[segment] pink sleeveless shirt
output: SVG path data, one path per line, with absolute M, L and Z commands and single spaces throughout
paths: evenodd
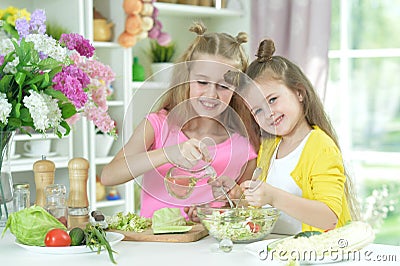
M 174 165 L 167 163 L 153 170 L 147 172 L 143 175 L 141 199 L 141 206 L 140 215 L 144 217 L 152 217 L 154 211 L 165 207 L 176 208 L 181 208 L 183 216 L 187 217 L 183 210 L 183 206 L 188 206 L 202 204 L 214 200 L 211 189 L 211 186 L 207 184 L 207 179 L 202 179 L 198 181 L 191 195 L 186 199 L 178 199 L 169 195 L 164 184 L 164 177 L 167 172 Z M 230 138 L 210 149 L 210 153 L 214 156 L 211 164 L 217 172 L 217 176 L 227 176 L 235 180 L 241 175 L 242 168 L 248 161 L 258 157 L 248 139 L 234 132 Z M 146 117 L 153 127 L 155 138 L 152 149 L 157 149 L 177 144 L 189 140 L 182 131 L 169 128 L 169 126 L 166 120 L 167 116 L 167 112 L 163 110 L 157 113 L 151 113 Z

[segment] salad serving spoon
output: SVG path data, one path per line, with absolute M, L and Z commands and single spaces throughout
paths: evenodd
M 221 190 L 223 194 L 226 198 L 227 199 L 231 209 L 235 208 L 235 206 L 233 202 L 230 198 L 228 194 L 224 189 L 222 185 L 221 188 Z

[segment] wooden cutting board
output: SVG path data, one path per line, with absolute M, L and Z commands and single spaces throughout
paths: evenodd
M 126 237 L 122 241 L 130 241 L 153 242 L 173 242 L 177 243 L 186 242 L 195 242 L 208 235 L 207 230 L 200 224 L 195 224 L 190 231 L 183 233 L 159 234 L 154 235 L 151 228 L 139 233 L 135 232 L 130 232 L 118 230 L 108 230 L 110 231 L 117 232 L 122 234 Z

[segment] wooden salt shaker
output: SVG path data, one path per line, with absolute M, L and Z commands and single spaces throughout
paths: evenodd
M 68 208 L 69 212 L 68 217 L 68 222 L 69 228 L 73 228 L 81 225 L 88 222 L 89 218 L 88 212 L 89 201 L 88 203 L 87 187 L 88 175 L 89 163 L 86 159 L 82 158 L 72 158 L 68 164 L 69 174 L 70 188 L 68 202 Z
M 46 197 L 44 192 L 44 188 L 49 185 L 54 184 L 55 166 L 54 162 L 48 160 L 47 161 L 45 156 L 43 156 L 41 160 L 35 162 L 33 166 L 34 175 L 36 190 L 36 199 L 35 204 L 42 207 L 45 207 L 46 203 Z

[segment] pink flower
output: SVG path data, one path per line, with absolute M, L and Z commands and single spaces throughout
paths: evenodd
M 78 66 L 74 65 L 68 65 L 70 66 L 63 67 L 62 71 L 56 74 L 52 80 L 54 83 L 53 88 L 62 92 L 76 107 L 76 108 L 80 108 L 84 106 L 88 99 L 88 95 L 84 92 L 84 88 L 86 88 L 90 82 L 90 80 L 86 73 L 81 70 Z
M 98 108 L 94 106 L 88 106 L 85 110 L 85 115 L 88 119 L 93 121 L 94 125 L 101 131 L 105 133 L 115 133 L 115 122 L 111 118 L 106 111 L 100 108 Z
M 60 38 L 60 43 L 64 43 L 69 50 L 76 50 L 79 54 L 88 58 L 92 57 L 94 54 L 95 48 L 90 44 L 89 40 L 86 39 L 82 36 L 76 33 L 71 33 L 69 34 L 62 34 Z
M 107 101 L 108 89 L 111 83 L 115 78 L 115 74 L 110 67 L 96 60 L 81 56 L 77 53 L 73 53 L 70 57 L 73 61 L 75 66 L 77 67 L 86 74 L 89 80 L 87 87 L 84 88 L 90 100 L 82 107 L 82 114 L 92 121 L 97 128 L 104 133 L 115 134 L 115 123 L 107 113 L 108 108 Z M 71 122 L 75 122 L 73 119 Z
M 104 65 L 104 64 L 96 60 L 92 59 L 88 59 L 75 53 L 70 56 L 70 57 L 78 67 L 84 71 L 90 78 L 91 79 L 99 79 L 103 80 L 108 86 L 115 78 L 115 74 L 112 69 L 108 65 Z
M 104 110 L 106 110 L 108 109 L 107 102 L 107 88 L 103 82 L 95 80 L 97 84 L 93 83 L 90 87 L 89 85 L 89 91 L 91 94 L 92 99 L 95 104 L 100 108 Z

